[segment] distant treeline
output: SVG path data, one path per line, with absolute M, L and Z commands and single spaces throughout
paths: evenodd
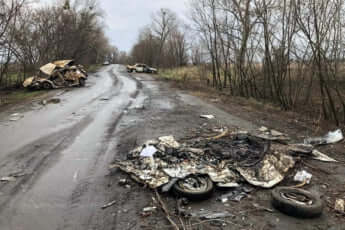
M 219 90 L 228 92 L 232 95 L 252 98 L 277 104 L 286 110 L 298 110 L 305 109 L 320 119 L 332 120 L 337 124 L 345 122 L 345 83 L 344 79 L 345 71 L 345 2 L 340 0 L 195 0 L 189 0 L 188 26 L 183 26 L 183 22 L 177 18 L 173 12 L 163 9 L 155 14 L 152 19 L 152 24 L 141 31 L 137 44 L 133 47 L 130 57 L 132 61 L 138 61 L 163 67 L 176 67 L 191 63 L 200 67 L 205 71 L 209 71 L 211 76 L 200 80 Z

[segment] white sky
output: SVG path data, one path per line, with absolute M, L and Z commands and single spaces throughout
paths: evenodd
M 120 50 L 129 51 L 135 42 L 136 42 L 139 30 L 144 26 L 150 23 L 150 16 L 161 8 L 168 8 L 175 12 L 180 18 L 185 18 L 187 13 L 188 0 L 98 0 L 102 9 L 105 11 L 105 20 L 106 26 L 105 30 L 108 37 L 112 44 L 119 48 Z M 56 0 L 40 0 L 41 4 L 52 4 L 56 3 Z

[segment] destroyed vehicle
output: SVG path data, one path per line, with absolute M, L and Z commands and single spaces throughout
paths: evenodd
M 145 64 L 140 64 L 138 63 L 132 66 L 130 65 L 127 65 L 127 72 L 131 73 L 131 72 L 135 71 L 133 72 L 142 73 L 152 73 L 156 74 L 158 72 L 156 68 L 154 68 L 150 67 Z
M 223 134 L 211 139 L 199 139 L 191 142 L 179 143 L 175 140 L 173 136 L 165 136 L 154 140 L 150 140 L 128 153 L 126 160 L 116 161 L 110 168 L 117 168 L 131 175 L 132 178 L 139 182 L 144 184 L 153 189 L 162 189 L 164 192 L 172 189 L 173 192 L 189 199 L 194 199 L 208 198 L 216 186 L 220 188 L 235 188 L 245 181 L 252 186 L 267 188 L 271 188 L 278 184 L 282 181 L 289 170 L 294 167 L 295 162 L 293 158 L 287 154 L 287 148 L 283 146 L 271 144 L 271 143 L 247 134 L 246 135 L 234 133 L 228 134 L 225 130 Z
M 82 65 L 75 65 L 73 60 L 62 60 L 60 61 L 56 61 L 52 63 L 49 63 L 41 67 L 37 75 L 26 79 L 23 84 L 24 88 L 35 89 L 49 89 L 66 87 L 81 86 L 85 86 L 85 82 L 87 78 L 87 74 Z

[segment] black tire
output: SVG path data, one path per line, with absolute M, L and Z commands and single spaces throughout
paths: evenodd
M 316 217 L 321 215 L 323 210 L 323 204 L 321 199 L 316 195 L 308 191 L 302 189 L 283 187 L 276 187 L 272 192 L 272 204 L 275 208 L 284 213 L 291 216 L 302 218 L 309 218 Z M 291 198 L 287 198 L 286 194 L 292 194 L 302 196 L 307 198 L 312 204 L 307 204 L 298 201 Z
M 52 89 L 53 88 L 51 84 L 49 82 L 45 81 L 41 83 L 41 87 L 44 89 L 49 90 L 47 89 Z
M 183 179 L 178 180 L 173 186 L 173 192 L 178 196 L 187 198 L 191 200 L 204 200 L 209 198 L 212 194 L 214 190 L 214 186 L 213 183 L 208 176 L 195 175 L 191 175 Z M 198 180 L 203 182 L 205 186 L 204 187 L 203 189 L 199 190 L 190 190 L 183 187 L 182 186 L 183 182 L 188 179 L 190 179 L 190 178 L 194 180 Z
M 84 78 L 80 78 L 79 81 L 79 85 L 80 87 L 84 87 L 85 85 L 85 79 Z

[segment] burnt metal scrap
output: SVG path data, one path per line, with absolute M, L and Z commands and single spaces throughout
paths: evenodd
M 88 74 L 87 73 L 82 65 L 78 65 L 72 60 L 59 60 L 45 65 L 40 68 L 36 76 L 30 77 L 23 82 L 23 86 L 26 88 L 35 89 L 50 89 L 66 87 L 81 86 L 85 86 L 85 82 L 87 78 Z
M 183 143 L 178 143 L 172 136 L 162 137 L 155 140 L 151 140 L 140 146 L 129 153 L 126 160 L 116 162 L 112 166 L 120 169 L 130 174 L 132 178 L 139 182 L 146 184 L 151 188 L 157 188 L 167 184 L 173 180 L 185 178 L 190 175 L 208 175 L 211 180 L 219 186 L 230 187 L 238 187 L 240 183 L 245 181 L 255 186 L 266 188 L 271 188 L 283 180 L 289 169 L 293 168 L 295 163 L 294 158 L 287 154 L 288 148 L 275 145 L 271 145 L 269 141 L 254 137 L 249 134 L 234 133 L 230 133 L 226 135 L 220 135 L 219 138 L 201 138 Z

